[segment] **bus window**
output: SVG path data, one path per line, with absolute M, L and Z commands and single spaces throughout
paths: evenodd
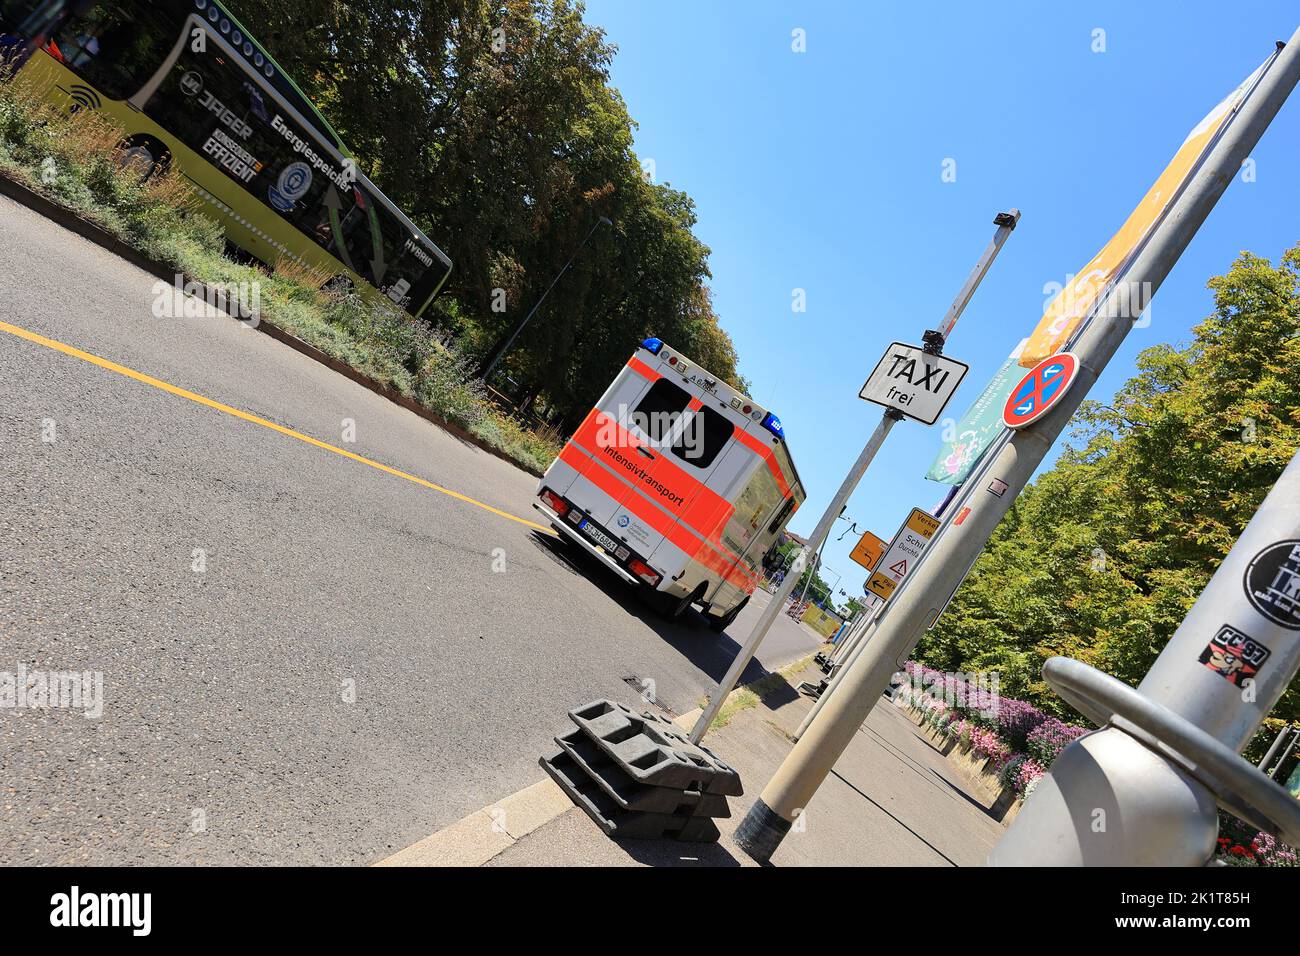
M 354 203 L 347 177 L 340 160 L 280 109 L 273 91 L 254 81 L 250 74 L 210 36 L 205 51 L 195 51 L 187 44 L 165 78 L 143 107 L 145 113 L 200 155 L 235 180 L 260 203 L 267 205 L 348 265 L 340 222 Z
M 204 52 L 193 51 L 188 44 L 144 108 L 145 113 L 234 180 L 261 203 L 271 208 L 354 272 L 401 305 L 421 306 L 434 289 L 425 280 L 426 272 L 439 273 L 406 251 L 410 231 L 375 197 L 354 180 L 355 174 L 312 130 L 306 130 L 283 109 L 275 90 L 250 74 L 211 37 Z M 411 292 L 424 292 L 416 302 Z
M 125 0 L 125 2 L 95 4 L 85 15 L 71 18 L 60 26 L 54 37 L 58 55 L 67 66 L 110 99 L 124 100 L 130 98 L 153 76 L 180 38 L 187 6 L 176 2 L 148 3 Z
M 355 205 L 344 216 L 341 223 L 341 232 L 355 271 L 400 306 L 417 308 L 425 303 L 443 276 L 437 266 L 441 264 L 432 251 L 427 250 L 415 234 L 370 192 L 358 186 L 352 186 L 350 199 Z
M 38 2 L 38 0 L 28 0 L 21 2 L 14 0 L 0 0 L 0 30 L 13 31 L 24 36 L 30 36 L 32 32 L 39 30 L 47 18 L 45 8 L 57 8 L 63 5 Z M 39 10 L 43 13 L 41 17 L 32 17 Z M 49 10 L 49 14 L 56 14 L 58 10 Z
M 375 278 L 374 284 L 385 292 L 391 300 L 399 305 L 414 308 L 421 307 L 440 282 L 442 277 L 441 260 L 387 207 L 375 201 L 373 206 L 382 237 L 385 258 L 382 273 Z

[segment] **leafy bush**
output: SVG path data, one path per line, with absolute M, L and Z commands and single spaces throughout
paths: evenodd
M 1027 751 L 1044 767 L 1049 769 L 1064 748 L 1087 733 L 1087 729 L 1074 725 L 1067 724 L 1054 717 L 1049 717 L 1037 726 L 1027 737 Z
M 1028 735 L 1046 720 L 1047 716 L 1035 707 L 1025 702 L 1009 698 L 1001 698 L 998 702 L 995 723 L 1000 734 L 1016 751 L 1026 750 Z
M 1016 753 L 1005 762 L 998 774 L 999 785 L 1004 789 L 1015 789 L 1018 780 L 1021 767 L 1028 759 L 1024 754 Z

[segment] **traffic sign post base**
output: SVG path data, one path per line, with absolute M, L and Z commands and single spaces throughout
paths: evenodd
M 612 700 L 599 700 L 568 712 L 577 729 L 554 737 L 560 751 L 541 757 L 539 763 L 564 792 L 611 838 L 672 839 L 687 842 L 714 842 L 721 836 L 713 819 L 731 816 L 726 797 L 743 794 L 740 776 L 708 749 L 691 743 L 672 722 L 649 712 L 639 713 Z

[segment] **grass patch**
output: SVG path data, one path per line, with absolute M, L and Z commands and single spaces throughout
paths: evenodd
M 0 172 L 94 223 L 153 260 L 204 284 L 249 283 L 259 291 L 260 317 L 416 402 L 532 471 L 542 472 L 557 455 L 563 443 L 555 431 L 533 431 L 491 404 L 482 383 L 472 376 L 476 362 L 446 333 L 412 317 L 386 300 L 323 289 L 331 275 L 286 259 L 269 269 L 240 264 L 224 256 L 225 234 L 219 223 L 199 212 L 199 202 L 176 170 L 144 178 L 141 168 L 128 164 L 120 147 L 123 131 L 98 113 L 84 109 L 70 115 L 45 103 L 29 84 L 0 76 Z
M 710 726 L 710 730 L 726 726 L 737 714 L 755 707 L 767 696 L 783 687 L 793 688 L 791 679 L 812 664 L 815 655 L 810 655 L 784 667 L 769 673 L 747 685 L 743 685 L 729 694 Z

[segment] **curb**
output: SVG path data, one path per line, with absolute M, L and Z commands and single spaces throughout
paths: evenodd
M 0 194 L 7 197 L 161 280 L 181 288 L 189 282 L 206 292 L 207 284 L 147 256 L 92 221 L 84 218 L 8 175 L 0 171 Z M 322 365 L 415 414 L 457 438 L 535 477 L 541 477 L 542 472 L 517 461 L 461 426 L 428 409 L 413 399 L 370 377 L 264 319 L 260 319 L 252 327 Z

